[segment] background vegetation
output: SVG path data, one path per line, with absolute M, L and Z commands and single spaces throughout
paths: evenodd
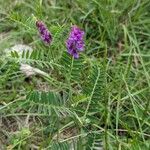
M 72 149 L 83 150 L 99 150 L 103 149 L 110 150 L 146 150 L 150 149 L 150 68 L 150 4 L 149 0 L 31 0 L 0 0 L 0 101 L 0 149 L 18 149 L 22 150 L 37 149 L 68 150 Z M 70 30 L 70 26 L 75 24 L 82 28 L 85 32 L 86 47 L 80 58 L 75 60 L 66 53 L 65 41 Z M 37 30 L 35 26 L 35 21 L 33 16 L 45 22 L 53 36 L 53 42 L 51 46 L 45 46 L 38 36 Z M 19 56 L 18 52 L 13 52 L 10 56 L 6 56 L 5 49 L 20 43 L 28 45 L 34 49 L 31 55 L 28 51 Z M 20 63 L 25 63 L 44 71 L 45 75 L 35 75 L 31 77 L 26 77 L 20 70 Z

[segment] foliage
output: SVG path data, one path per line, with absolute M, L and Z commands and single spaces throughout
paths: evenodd
M 150 13 L 150 5 L 149 0 L 125 0 L 85 0 L 70 0 L 66 1 L 56 0 L 47 1 L 41 0 L 26 0 L 14 1 L 8 0 L 6 1 L 0 1 L 0 14 L 1 18 L 0 27 L 1 44 L 0 51 L 0 120 L 0 149 L 31 149 L 74 150 L 99 150 L 103 149 L 110 150 L 115 150 L 120 149 L 127 150 L 150 149 L 150 141 L 150 103 L 149 98 L 150 94 L 150 67 L 149 58 L 150 54 L 149 50 L 150 46 L 150 21 L 149 17 Z M 81 53 L 79 59 L 75 59 L 68 54 L 65 46 L 65 42 L 68 36 L 72 24 L 76 24 L 84 30 L 86 34 L 85 39 L 85 51 Z M 51 45 L 45 45 L 38 36 L 38 32 L 35 25 L 35 19 L 41 20 L 45 23 L 52 34 L 53 38 Z M 6 49 L 17 43 L 23 43 L 32 47 L 34 51 L 23 51 L 21 55 L 17 50 L 10 52 L 10 56 L 5 54 Z M 43 73 L 27 77 L 21 72 L 20 67 L 21 63 L 30 65 L 34 68 L 41 70 Z

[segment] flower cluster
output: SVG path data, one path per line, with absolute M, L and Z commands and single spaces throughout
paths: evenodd
M 79 28 L 76 26 L 72 26 L 71 31 L 68 38 L 66 42 L 66 45 L 68 53 L 74 57 L 75 59 L 79 58 L 79 52 L 83 51 L 84 49 L 84 45 L 85 47 L 83 36 L 84 38 L 84 31 L 83 31 Z M 40 34 L 41 38 L 46 44 L 50 44 L 52 41 L 52 36 L 51 34 L 44 23 L 41 21 L 36 21 L 36 25 Z
M 36 21 L 36 25 L 40 34 L 41 38 L 46 44 L 50 44 L 52 40 L 52 38 L 51 34 L 44 23 L 41 21 Z
M 83 38 L 84 34 L 84 31 L 83 31 L 79 28 L 77 26 L 73 26 L 71 29 L 71 31 L 69 37 L 66 42 L 67 49 L 69 54 L 73 56 L 75 58 L 79 58 L 79 52 L 83 51 L 84 49 L 84 44 L 85 46 Z

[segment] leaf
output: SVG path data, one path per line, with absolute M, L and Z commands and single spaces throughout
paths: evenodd
M 61 70 L 61 71 L 66 78 L 72 80 L 70 81 L 74 81 L 79 82 L 81 78 L 81 73 L 83 69 L 84 65 L 84 61 L 83 57 L 78 58 L 80 59 L 75 59 L 70 55 L 66 52 L 65 51 L 62 55 L 61 59 L 60 60 L 60 64 L 65 67 L 63 68 L 65 69 Z
M 32 105 L 32 111 L 36 112 L 36 111 L 41 114 L 50 115 L 56 114 L 59 117 L 64 117 L 74 115 L 74 114 L 73 110 L 71 110 L 65 106 L 65 104 L 58 93 L 50 92 L 44 92 L 34 91 L 30 93 L 29 93 L 26 99 L 27 99 L 27 102 L 26 103 L 30 105 L 31 107 Z
M 94 105 L 94 109 L 96 104 L 97 105 L 100 102 L 98 101 L 102 101 L 104 92 L 103 87 L 104 89 L 104 84 L 105 80 L 104 76 L 104 72 L 102 68 L 99 67 L 101 66 L 96 65 L 94 66 L 93 66 L 89 77 L 88 78 L 86 85 L 84 88 L 84 92 L 89 98 L 86 110 L 85 111 L 84 117 L 85 116 L 86 116 L 90 107 L 91 104 Z
M 52 150 L 69 150 L 70 148 L 70 144 L 67 142 L 59 143 L 61 142 L 52 142 L 51 149 Z

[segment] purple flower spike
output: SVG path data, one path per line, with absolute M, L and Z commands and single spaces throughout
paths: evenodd
M 52 41 L 52 35 L 51 34 L 44 23 L 41 21 L 36 21 L 36 25 L 40 34 L 41 38 L 46 44 L 50 44 Z
M 84 36 L 84 31 L 83 31 L 79 28 L 77 26 L 73 26 L 70 33 L 69 37 L 66 42 L 66 46 L 69 54 L 73 56 L 75 59 L 79 58 L 79 52 L 83 51 L 84 49 L 84 44 L 85 46 L 83 38 Z

